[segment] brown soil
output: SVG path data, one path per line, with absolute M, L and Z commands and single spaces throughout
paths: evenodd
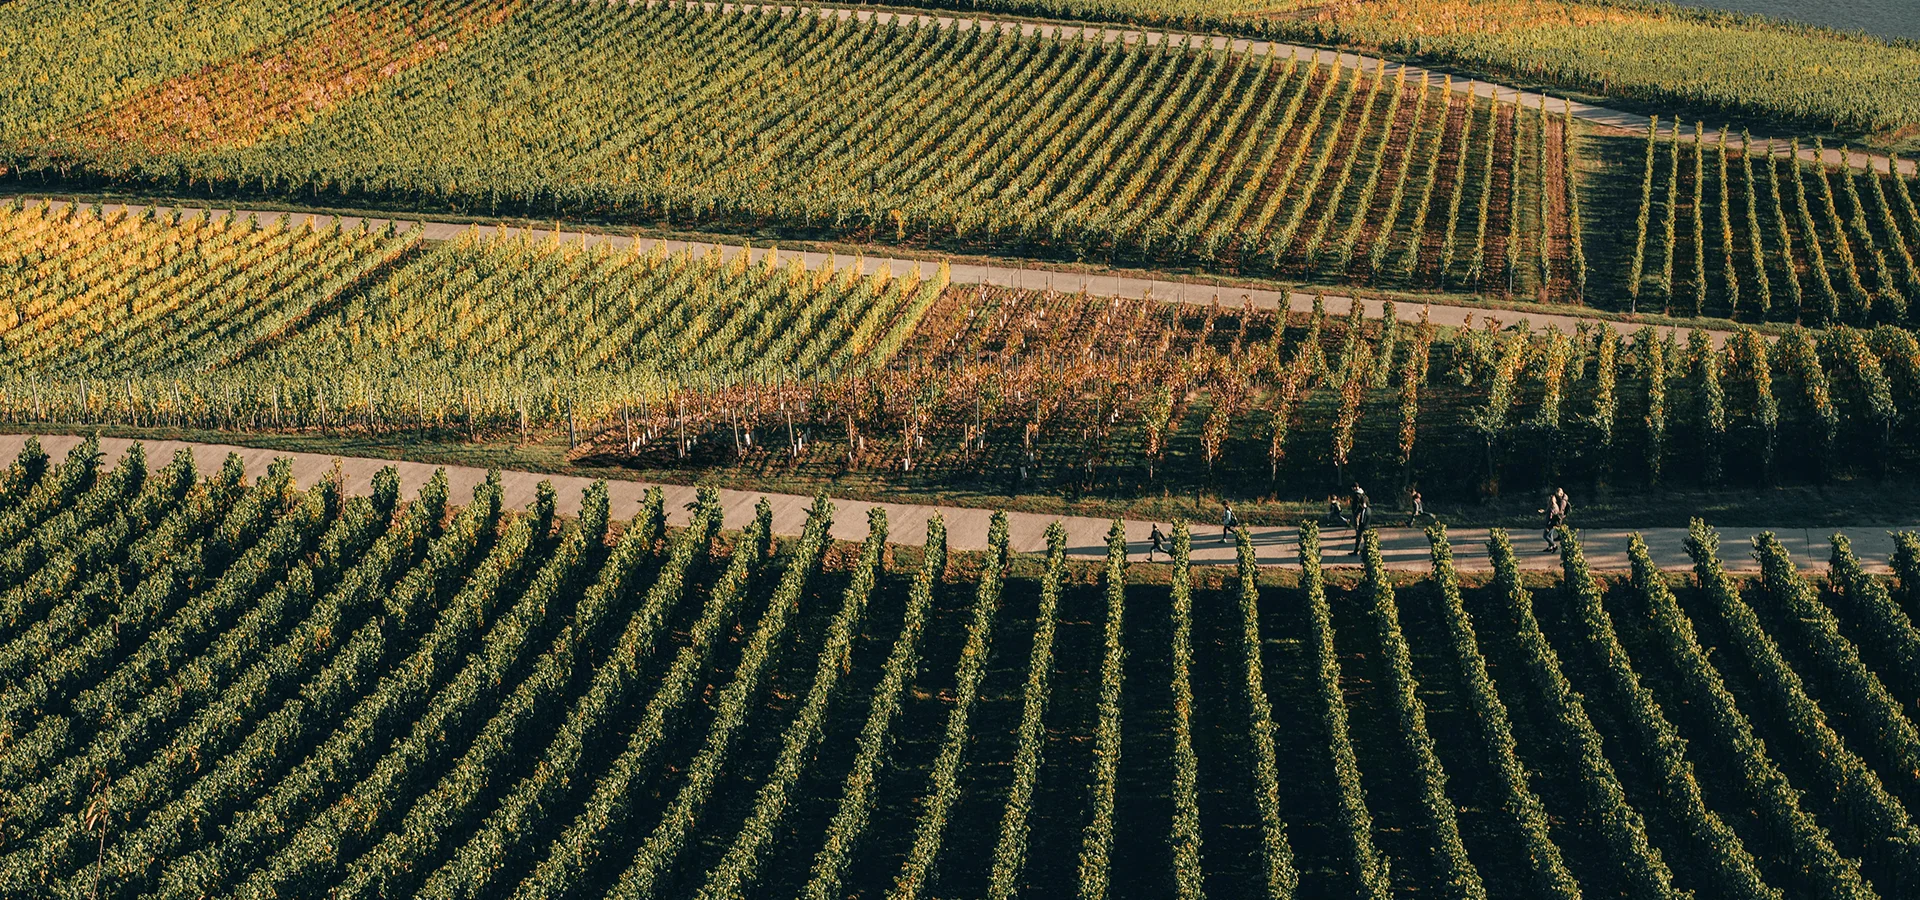
M 1339 173 L 1355 164 L 1362 149 L 1360 145 L 1365 136 L 1359 132 L 1369 99 L 1364 94 L 1372 90 L 1375 76 L 1369 75 L 1366 84 L 1356 86 L 1356 96 L 1343 121 L 1335 124 L 1337 131 L 1331 156 L 1318 184 L 1295 185 L 1312 193 L 1300 197 L 1296 202 L 1306 204 L 1306 212 L 1292 238 L 1286 254 L 1287 268 L 1297 272 L 1302 268 L 1307 241 L 1321 218 L 1337 214 L 1340 198 L 1328 196 L 1328 189 L 1340 178 Z M 1376 98 L 1373 113 L 1376 118 L 1384 111 L 1379 107 L 1390 101 L 1386 98 Z M 1367 120 L 1366 125 L 1369 131 L 1377 127 L 1375 122 Z
M 75 122 L 55 137 L 94 157 L 139 156 L 249 145 L 298 122 L 369 91 L 380 82 L 445 53 L 505 19 L 518 7 L 518 0 L 493 0 L 462 7 L 452 16 L 431 15 L 409 22 L 392 10 L 344 10 L 311 32 L 268 48 L 155 85 L 120 103 Z
M 1505 270 L 1506 238 L 1509 218 L 1519 212 L 1512 208 L 1514 179 L 1520 175 L 1515 166 L 1518 124 L 1514 108 L 1504 104 L 1499 107 L 1495 133 L 1493 179 L 1481 189 L 1493 191 L 1487 209 L 1487 222 L 1482 235 L 1484 251 L 1480 283 L 1483 290 L 1504 289 L 1507 283 Z M 1462 256 L 1470 256 L 1471 248 L 1463 248 Z
M 1283 144 L 1275 157 L 1276 164 L 1264 175 L 1256 188 L 1256 198 L 1249 204 L 1241 221 L 1236 223 L 1232 233 L 1236 239 L 1228 245 L 1234 250 L 1232 263 L 1237 270 L 1239 262 L 1237 258 L 1238 240 L 1241 230 L 1257 219 L 1262 210 L 1268 205 L 1282 201 L 1285 197 L 1274 197 L 1286 181 L 1285 162 L 1298 148 L 1302 141 L 1311 141 L 1315 136 L 1300 127 L 1304 117 L 1310 114 L 1309 107 L 1318 100 L 1319 94 L 1337 87 L 1335 79 L 1341 70 L 1337 67 L 1317 66 L 1307 76 L 1310 80 L 1303 90 L 1309 91 L 1287 133 L 1279 137 Z M 1307 165 L 1304 156 L 1301 165 Z
M 1542 187 L 1546 194 L 1550 226 L 1548 256 L 1551 265 L 1552 283 L 1539 286 L 1538 295 L 1542 301 L 1576 302 L 1570 268 L 1570 241 L 1567 211 L 1567 194 L 1572 188 L 1564 175 L 1567 149 L 1564 123 L 1550 118 L 1547 122 L 1543 138 L 1546 142 L 1545 172 L 1541 173 Z
M 1384 223 L 1394 184 L 1404 167 L 1412 164 L 1414 151 L 1425 142 L 1426 130 L 1412 134 L 1411 124 L 1416 105 L 1426 99 L 1418 83 L 1409 84 L 1399 115 L 1387 135 L 1388 145 L 1380 166 L 1379 185 L 1368 209 L 1359 213 L 1364 216 L 1362 227 L 1354 246 L 1351 272 L 1364 274 L 1369 280 L 1372 275 L 1368 262 L 1368 255 L 1375 242 L 1380 239 L 1380 230 Z M 1422 129 L 1430 129 L 1433 125 L 1430 119 L 1422 118 Z M 1408 199 L 1403 195 L 1400 207 L 1404 210 Z
M 1422 243 L 1415 269 L 1415 281 L 1430 284 L 1438 281 L 1439 254 L 1446 237 L 1447 217 L 1451 194 L 1462 155 L 1470 148 L 1461 139 L 1468 117 L 1473 114 L 1473 104 L 1470 100 L 1464 103 L 1451 104 L 1436 171 L 1432 177 L 1436 180 L 1432 193 L 1426 225 L 1423 233 L 1409 237 Z

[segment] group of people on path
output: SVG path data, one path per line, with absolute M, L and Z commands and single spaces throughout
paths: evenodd
M 1355 536 L 1349 556 L 1361 555 L 1365 532 L 1373 527 L 1373 512 L 1367 493 L 1356 481 L 1351 487 L 1344 506 L 1338 494 L 1329 494 L 1325 525 L 1351 528 Z M 1571 504 L 1570 499 L 1563 488 L 1557 488 L 1548 496 L 1546 509 L 1538 510 L 1546 516 L 1544 535 L 1547 545 L 1544 552 L 1559 552 L 1559 533 L 1566 523 Z M 1425 510 L 1423 498 L 1418 488 L 1409 491 L 1409 513 L 1403 527 L 1413 527 L 1422 517 L 1437 524 L 1440 517 Z M 1171 554 L 1167 537 L 1157 523 L 1151 528 L 1148 562 L 1153 561 L 1157 553 Z M 1241 524 L 1230 503 L 1223 502 L 1221 542 L 1225 542 Z

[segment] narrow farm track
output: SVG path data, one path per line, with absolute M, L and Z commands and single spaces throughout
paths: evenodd
M 485 469 L 174 441 L 144 441 L 149 466 L 159 468 L 180 449 L 191 450 L 200 472 L 216 471 L 229 454 L 238 454 L 250 477 L 264 473 L 275 460 L 291 459 L 294 483 L 302 488 L 329 476 L 337 464 L 351 494 L 368 494 L 374 474 L 387 465 L 397 468 L 403 492 L 412 493 L 443 468 L 453 497 L 463 497 L 488 477 Z M 927 521 L 937 514 L 945 521 L 952 550 L 987 550 L 991 512 L 983 509 L 837 500 L 831 535 L 839 540 L 860 540 L 866 536 L 868 510 L 879 507 L 888 514 L 893 542 L 917 546 L 924 538 Z M 1693 566 L 1685 546 L 1687 528 L 1597 529 L 1580 532 L 1587 556 L 1596 571 L 1627 571 L 1631 535 L 1642 534 L 1660 568 L 1681 572 Z M 1010 551 L 1017 553 L 1044 553 L 1048 526 L 1059 521 L 1066 531 L 1068 556 L 1080 559 L 1104 558 L 1111 520 L 1089 517 L 1061 517 L 1032 513 L 1008 513 Z M 726 528 L 744 528 L 754 520 L 756 506 L 763 498 L 772 504 L 774 534 L 800 535 L 813 500 L 804 496 L 725 490 L 720 492 Z M 578 515 L 581 494 L 593 479 L 523 472 L 502 472 L 503 504 L 513 509 L 532 505 L 542 481 L 553 482 L 562 514 Z M 1745 536 L 1773 531 L 1794 561 L 1803 568 L 1825 571 L 1832 529 L 1725 527 L 1730 546 L 1745 546 Z M 686 525 L 695 487 L 618 481 L 608 484 L 612 517 L 624 520 L 639 511 L 646 490 L 658 486 L 666 496 L 669 524 Z M 1847 535 L 1866 570 L 1879 573 L 1889 572 L 1895 544 L 1892 532 L 1917 530 L 1910 524 L 1853 526 L 1836 530 Z M 1381 555 L 1390 569 L 1421 572 L 1430 570 L 1428 540 L 1421 529 L 1385 527 L 1380 530 Z M 1298 565 L 1298 530 L 1291 527 L 1248 528 L 1260 566 Z M 1461 571 L 1490 571 L 1487 528 L 1460 528 L 1449 531 L 1460 550 L 1456 562 Z M 1196 564 L 1234 565 L 1235 547 L 1202 522 L 1197 527 L 1192 558 Z M 1130 561 L 1145 561 L 1153 522 L 1125 521 Z M 1358 565 L 1358 558 L 1346 555 L 1350 541 L 1345 533 L 1330 533 L 1321 548 L 1327 565 Z M 37 437 L 49 455 L 58 460 L 84 439 L 71 435 L 42 435 Z M 1557 571 L 1558 555 L 1526 551 L 1518 560 L 1528 570 Z M 28 434 L 0 435 L 0 465 L 11 463 L 24 446 Z M 1730 572 L 1760 572 L 1760 563 L 1749 554 L 1729 552 L 1724 562 Z M 100 449 L 108 460 L 118 460 L 136 440 L 101 437 Z M 1513 526 L 1525 540 L 1522 550 L 1533 551 L 1530 521 Z
M 1036 266 L 1013 268 L 979 263 L 953 262 L 949 264 L 949 283 L 1134 299 L 1149 297 L 1162 301 L 1233 307 L 1250 306 L 1267 311 L 1284 307 L 1298 313 L 1312 312 L 1316 293 L 1218 285 L 1197 282 L 1075 272 Z M 371 230 L 417 227 L 422 240 L 447 242 L 476 229 L 480 235 L 582 243 L 589 247 L 604 245 L 623 250 L 638 242 L 641 252 L 662 244 L 668 253 L 688 251 L 703 255 L 717 248 L 728 261 L 741 252 L 749 253 L 749 262 L 761 261 L 770 250 L 724 244 L 500 225 L 481 226 L 410 217 L 404 219 L 298 214 L 270 210 L 155 206 L 155 215 L 250 218 L 264 224 L 286 214 L 324 229 L 336 223 L 344 230 L 365 224 Z M 1492 319 L 1510 323 L 1524 318 L 1537 331 L 1553 326 L 1570 333 L 1583 321 L 1605 324 L 1626 336 L 1643 327 L 1640 323 L 1579 315 L 1529 312 L 1475 306 L 1403 302 L 1396 305 L 1396 316 L 1401 322 L 1418 323 L 1425 313 L 1436 327 L 1460 327 Z M 925 280 L 935 277 L 940 261 L 862 255 L 856 258 L 867 272 L 887 268 L 897 277 L 917 270 Z M 1357 301 L 1368 318 L 1379 319 L 1385 312 L 1382 300 L 1323 292 L 1327 313 L 1344 317 Z M 777 251 L 781 260 L 801 259 L 809 269 L 848 262 L 829 253 Z M 1718 329 L 1660 326 L 1659 333 L 1674 332 L 1683 342 L 1688 331 L 1703 331 L 1717 347 L 1723 345 L 1734 332 Z M 103 215 L 123 211 L 133 218 L 151 207 L 139 204 L 100 204 Z M 71 201 L 28 197 L 28 203 L 48 202 L 56 213 Z
M 1068 24 L 1007 21 L 988 18 L 932 15 L 831 7 L 706 2 L 703 7 L 725 11 L 794 13 L 805 9 L 822 16 L 873 21 L 907 27 L 930 23 L 948 27 L 993 29 L 1025 36 L 1038 33 L 1053 38 L 1156 44 L 1171 42 L 1172 46 L 1215 49 L 1263 56 L 1267 54 L 1319 64 L 1333 64 L 1373 72 L 1378 68 L 1389 78 L 1404 71 L 1409 82 L 1431 73 L 1437 83 L 1443 74 L 1417 66 L 1355 53 L 1283 43 L 1207 35 Z M 1465 78 L 1453 81 L 1454 92 L 1535 108 L 1546 98 L 1556 115 L 1564 107 L 1575 118 L 1594 125 L 1645 133 L 1654 123 L 1648 116 L 1524 90 L 1492 82 Z M 1888 171 L 1894 160 L 1887 155 L 1846 148 L 1802 149 L 1798 151 L 1801 159 Z M 1772 153 L 1789 153 L 1793 145 L 1789 139 L 1752 137 L 1750 147 Z M 1717 143 L 1722 138 L 1719 128 L 1701 128 L 1702 142 Z M 1740 134 L 1728 132 L 1726 146 L 1736 149 L 1747 147 Z M 1899 160 L 1899 172 L 1913 175 L 1920 164 L 1913 160 Z M 1683 127 L 1680 134 L 1691 139 L 1694 127 Z M 647 0 L 648 7 L 663 0 Z

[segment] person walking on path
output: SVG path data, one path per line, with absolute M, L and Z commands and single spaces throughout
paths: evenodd
M 1222 519 L 1223 527 L 1221 542 L 1225 542 L 1239 524 L 1237 517 L 1229 504 L 1223 502 L 1223 515 Z
M 1324 524 L 1330 527 L 1335 526 L 1345 527 L 1350 524 L 1349 520 L 1343 512 L 1342 507 L 1337 495 L 1330 493 L 1328 497 L 1328 507 Z
M 1354 544 L 1349 556 L 1357 556 L 1361 554 L 1364 534 L 1371 528 L 1372 515 L 1369 501 L 1363 489 L 1356 483 L 1353 488 L 1351 517 L 1354 533 Z
M 1542 511 L 1546 516 L 1545 527 L 1543 534 L 1547 545 L 1543 552 L 1558 552 L 1560 548 L 1559 531 L 1566 523 L 1567 514 L 1570 508 L 1570 499 L 1563 488 L 1557 488 L 1548 497 L 1548 507 Z
M 1156 522 L 1152 528 L 1150 536 L 1149 557 L 1148 562 L 1153 562 L 1155 552 L 1167 552 L 1164 545 L 1165 536 Z
M 1423 497 L 1417 489 L 1412 489 L 1410 493 L 1410 511 L 1404 527 L 1413 527 L 1420 518 L 1425 517 L 1434 522 L 1438 522 L 1438 517 L 1427 512 L 1424 508 Z

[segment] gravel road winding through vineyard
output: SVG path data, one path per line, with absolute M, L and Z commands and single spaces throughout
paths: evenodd
M 191 449 L 199 472 L 214 472 L 230 453 L 239 454 L 250 477 L 261 475 L 276 458 L 291 458 L 296 482 L 303 487 L 329 475 L 337 464 L 350 493 L 368 493 L 373 475 L 388 464 L 398 469 L 404 495 L 418 490 L 438 468 L 447 470 L 451 497 L 464 498 L 487 476 L 482 468 L 279 451 L 218 444 L 146 441 L 145 454 L 151 467 L 165 466 L 179 449 Z M 867 536 L 867 509 L 885 508 L 895 542 L 916 545 L 924 539 L 927 520 L 937 513 L 944 519 L 953 550 L 986 550 L 991 512 L 985 509 L 835 500 L 834 538 L 857 541 Z M 1065 524 L 1069 554 L 1091 560 L 1104 559 L 1110 519 L 1009 513 L 1010 545 L 1015 552 L 1044 552 L 1047 527 L 1056 520 Z M 1760 564 L 1739 548 L 1748 536 L 1772 530 L 1804 569 L 1825 570 L 1831 529 L 1731 526 L 1715 523 L 1725 538 L 1723 560 L 1730 571 L 1757 572 Z M 753 519 L 755 504 L 764 496 L 772 503 L 775 533 L 795 536 L 802 531 L 812 497 L 724 489 L 720 494 L 727 528 L 742 528 Z M 541 480 L 551 481 L 558 493 L 560 512 L 577 514 L 581 493 L 592 479 L 522 472 L 502 472 L 505 504 L 520 509 L 531 503 Z M 1419 529 L 1381 528 L 1381 550 L 1390 568 L 1415 572 L 1431 571 L 1427 540 Z M 1633 529 L 1591 529 L 1580 533 L 1586 557 L 1596 572 L 1628 571 L 1628 541 Z M 1887 573 L 1893 548 L 1891 532 L 1915 526 L 1862 526 L 1836 529 L 1850 537 L 1855 551 L 1869 571 Z M 1250 528 L 1261 565 L 1297 565 L 1297 530 L 1288 526 Z M 1685 528 L 1641 529 L 1658 564 L 1671 571 L 1691 570 L 1692 562 L 1684 548 Z M 1458 567 L 1470 571 L 1490 571 L 1485 528 L 1450 529 Z M 1234 549 L 1206 522 L 1196 525 L 1192 559 L 1197 563 L 1234 565 Z M 608 484 L 613 518 L 628 519 L 638 511 L 649 483 L 617 481 Z M 696 490 L 691 486 L 658 485 L 664 491 L 670 524 L 685 525 Z M 1153 522 L 1127 521 L 1126 526 L 1133 560 L 1144 562 Z M 1346 533 L 1329 533 L 1322 542 L 1328 565 L 1359 564 L 1346 555 Z M 38 439 L 51 458 L 61 459 L 84 439 L 73 435 L 39 435 Z M 1521 556 L 1522 565 L 1531 570 L 1559 571 L 1559 555 L 1533 552 Z M 10 464 L 23 447 L 28 435 L 0 435 L 0 465 Z M 103 464 L 111 465 L 136 441 L 102 437 Z M 1513 523 L 1517 546 L 1537 550 L 1534 522 Z
M 1258 309 L 1278 309 L 1283 302 L 1292 312 L 1311 312 L 1315 293 L 1215 285 L 1206 283 L 1065 271 L 1036 266 L 1018 268 L 955 261 L 949 265 L 950 283 L 1015 288 L 1036 291 L 1086 292 L 1089 296 L 1137 299 L 1149 296 L 1165 301 L 1201 304 L 1217 302 L 1236 309 L 1247 303 Z M 477 228 L 482 235 L 584 243 L 626 249 L 637 243 L 643 252 L 663 243 L 668 253 L 689 250 L 703 254 L 718 248 L 728 260 L 743 251 L 742 246 L 559 230 L 442 222 L 416 217 L 396 219 L 284 213 L 264 210 L 181 208 L 154 206 L 157 215 L 250 217 L 264 224 L 284 214 L 297 224 L 311 219 L 315 227 L 328 227 L 337 220 L 344 229 L 364 224 L 373 229 L 417 226 L 426 241 L 445 241 Z M 1471 306 L 1404 302 L 1396 304 L 1396 319 L 1417 324 L 1424 310 L 1436 326 L 1459 327 L 1492 319 L 1509 324 L 1525 319 L 1537 331 L 1553 326 L 1570 333 L 1582 322 L 1605 324 L 1626 335 L 1639 330 L 1641 323 L 1582 316 L 1574 306 L 1569 313 L 1553 314 Z M 869 272 L 885 267 L 898 277 L 917 267 L 923 279 L 932 279 L 940 262 L 875 256 L 834 257 L 826 253 L 778 250 L 780 259 L 801 258 L 810 269 L 830 262 L 843 266 L 856 262 Z M 1328 314 L 1347 316 L 1354 297 L 1322 292 Z M 101 212 L 140 215 L 149 207 L 136 204 L 102 204 Z M 1385 312 L 1381 300 L 1360 298 L 1366 316 L 1378 320 Z M 1733 332 L 1700 328 L 1719 347 Z M 1657 330 L 1684 336 L 1691 328 L 1661 325 Z M 769 249 L 748 248 L 749 262 L 762 259 Z M 67 201 L 51 201 L 55 212 L 65 206 Z

